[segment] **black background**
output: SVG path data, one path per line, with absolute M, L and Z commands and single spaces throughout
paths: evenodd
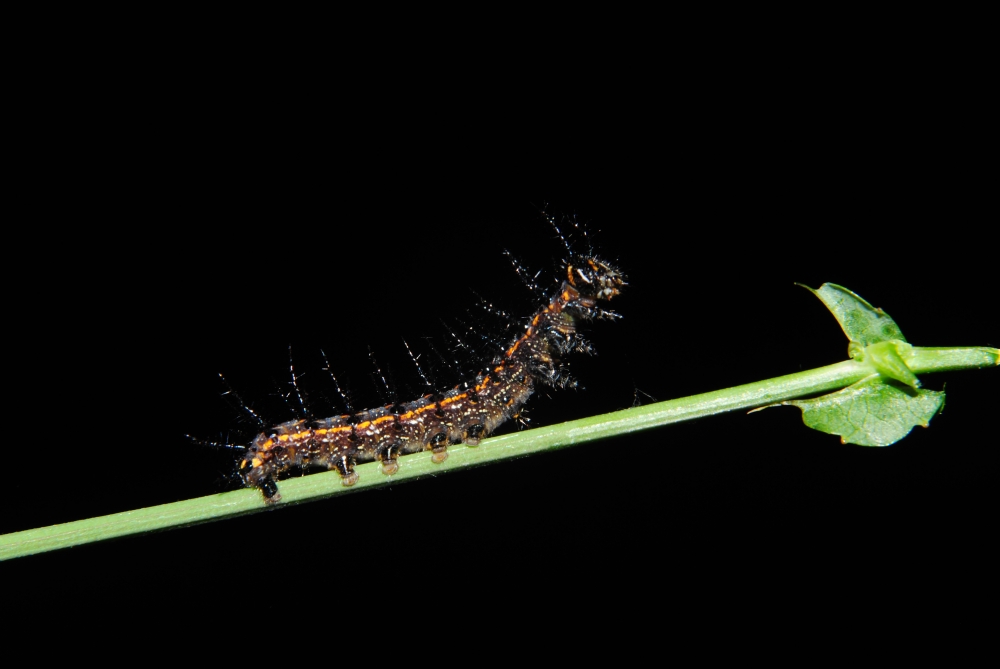
M 476 109 L 382 110 L 260 116 L 208 102 L 153 112 L 141 103 L 121 117 L 61 128 L 23 173 L 32 204 L 22 226 L 38 240 L 9 250 L 5 533 L 231 490 L 232 455 L 192 444 L 185 433 L 211 440 L 251 438 L 253 430 L 221 396 L 218 372 L 275 423 L 291 417 L 273 397 L 286 382 L 288 345 L 320 414 L 327 413 L 320 347 L 363 407 L 382 403 L 371 380 L 368 347 L 392 374 L 403 401 L 422 391 L 400 341 L 445 343 L 444 324 L 467 320 L 480 295 L 519 315 L 537 307 L 501 253 L 506 248 L 549 278 L 563 250 L 538 211 L 574 216 L 590 230 L 596 248 L 627 272 L 630 287 L 615 306 L 624 319 L 589 330 L 598 355 L 569 361 L 583 388 L 539 394 L 528 403 L 528 417 L 538 426 L 631 406 L 635 398 L 670 399 L 830 364 L 846 358 L 846 339 L 821 303 L 795 284 L 841 283 L 891 314 L 915 345 L 1000 345 L 995 316 L 996 186 L 978 164 L 993 140 L 983 136 L 990 116 L 962 89 L 930 105 L 916 81 L 887 87 L 826 79 L 822 87 L 794 77 L 782 81 L 689 86 L 647 98 L 621 98 L 617 116 L 577 118 L 586 100 L 551 99 L 526 111 L 515 104 L 491 123 L 473 121 Z M 537 587 L 654 593 L 703 582 L 794 582 L 882 572 L 900 561 L 929 572 L 972 573 L 996 554 L 987 541 L 996 500 L 996 371 L 927 375 L 927 388 L 949 387 L 945 412 L 892 448 L 865 449 L 807 429 L 792 407 L 720 416 L 474 470 L 226 521 L 22 558 L 2 567 L 23 584 L 39 573 L 60 573 L 60 588 L 86 595 L 124 584 L 131 593 L 196 591 L 220 605 L 320 586 L 349 598 L 365 592 L 400 593 L 420 586 L 520 591 Z M 487 334 L 499 333 L 489 317 L 477 316 Z

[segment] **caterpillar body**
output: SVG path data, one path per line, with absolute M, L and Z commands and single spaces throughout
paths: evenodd
M 416 400 L 317 420 L 298 420 L 282 423 L 257 435 L 246 449 L 237 469 L 244 485 L 259 488 L 268 503 L 280 501 L 276 480 L 290 469 L 322 468 L 338 470 L 344 486 L 352 486 L 358 479 L 355 464 L 379 460 L 383 474 L 390 475 L 398 471 L 400 455 L 431 450 L 433 462 L 444 462 L 449 444 L 463 443 L 472 447 L 519 411 L 538 383 L 559 387 L 573 384 L 560 363 L 561 356 L 574 350 L 589 350 L 589 346 L 577 333 L 576 322 L 598 318 L 615 318 L 619 315 L 599 307 L 598 302 L 616 297 L 627 283 L 621 271 L 593 255 L 573 257 L 563 262 L 563 277 L 559 289 L 533 315 L 522 334 L 485 371 L 445 392 L 425 395 Z

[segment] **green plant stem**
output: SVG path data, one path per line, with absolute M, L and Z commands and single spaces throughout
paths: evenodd
M 849 360 L 833 365 L 753 383 L 484 440 L 479 447 L 456 446 L 450 449 L 448 459 L 442 464 L 432 464 L 429 453 L 413 454 L 402 459 L 398 472 L 390 477 L 381 475 L 378 462 L 358 465 L 359 482 L 351 488 L 344 488 L 336 471 L 280 481 L 281 506 L 309 501 L 372 487 L 391 485 L 407 480 L 564 447 L 677 422 L 738 410 L 747 410 L 787 400 L 844 388 L 876 372 L 868 363 Z M 191 525 L 262 510 L 268 507 L 257 489 L 245 489 L 205 497 L 19 532 L 0 536 L 0 560 L 8 559 L 127 535 Z M 954 348 L 914 348 L 906 363 L 915 374 L 997 366 L 1000 361 L 1000 350 L 980 347 Z

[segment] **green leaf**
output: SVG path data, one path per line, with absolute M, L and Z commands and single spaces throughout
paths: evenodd
M 803 411 L 803 421 L 809 427 L 826 433 L 840 435 L 842 442 L 866 446 L 888 446 L 902 439 L 917 425 L 927 427 L 931 418 L 943 407 L 945 396 L 944 391 L 918 390 L 874 374 L 842 390 L 813 399 L 787 401 L 782 404 L 797 406 Z
M 904 342 L 906 341 L 899 328 L 890 316 L 880 309 L 874 307 L 862 298 L 848 289 L 833 283 L 825 283 L 817 290 L 798 283 L 822 300 L 838 321 L 849 340 L 858 344 L 863 348 L 875 343 L 896 340 Z M 855 348 L 851 347 L 852 357 Z

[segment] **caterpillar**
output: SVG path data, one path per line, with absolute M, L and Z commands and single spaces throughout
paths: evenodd
M 281 501 L 276 481 L 289 470 L 312 468 L 337 469 L 344 486 L 353 486 L 359 479 L 354 467 L 361 462 L 379 461 L 383 475 L 396 473 L 401 455 L 430 450 L 436 464 L 447 459 L 447 446 L 462 443 L 473 447 L 514 415 L 532 394 L 537 383 L 561 388 L 574 383 L 560 362 L 561 356 L 572 351 L 590 351 L 589 344 L 577 333 L 577 321 L 599 318 L 617 318 L 619 314 L 603 309 L 598 303 L 616 297 L 627 284 L 622 271 L 593 255 L 572 256 L 563 262 L 561 286 L 533 315 L 522 333 L 483 372 L 445 392 L 427 394 L 414 401 L 392 404 L 369 410 L 315 420 L 296 420 L 282 423 L 258 434 L 248 445 L 238 465 L 238 475 L 246 486 L 259 489 L 268 503 Z

